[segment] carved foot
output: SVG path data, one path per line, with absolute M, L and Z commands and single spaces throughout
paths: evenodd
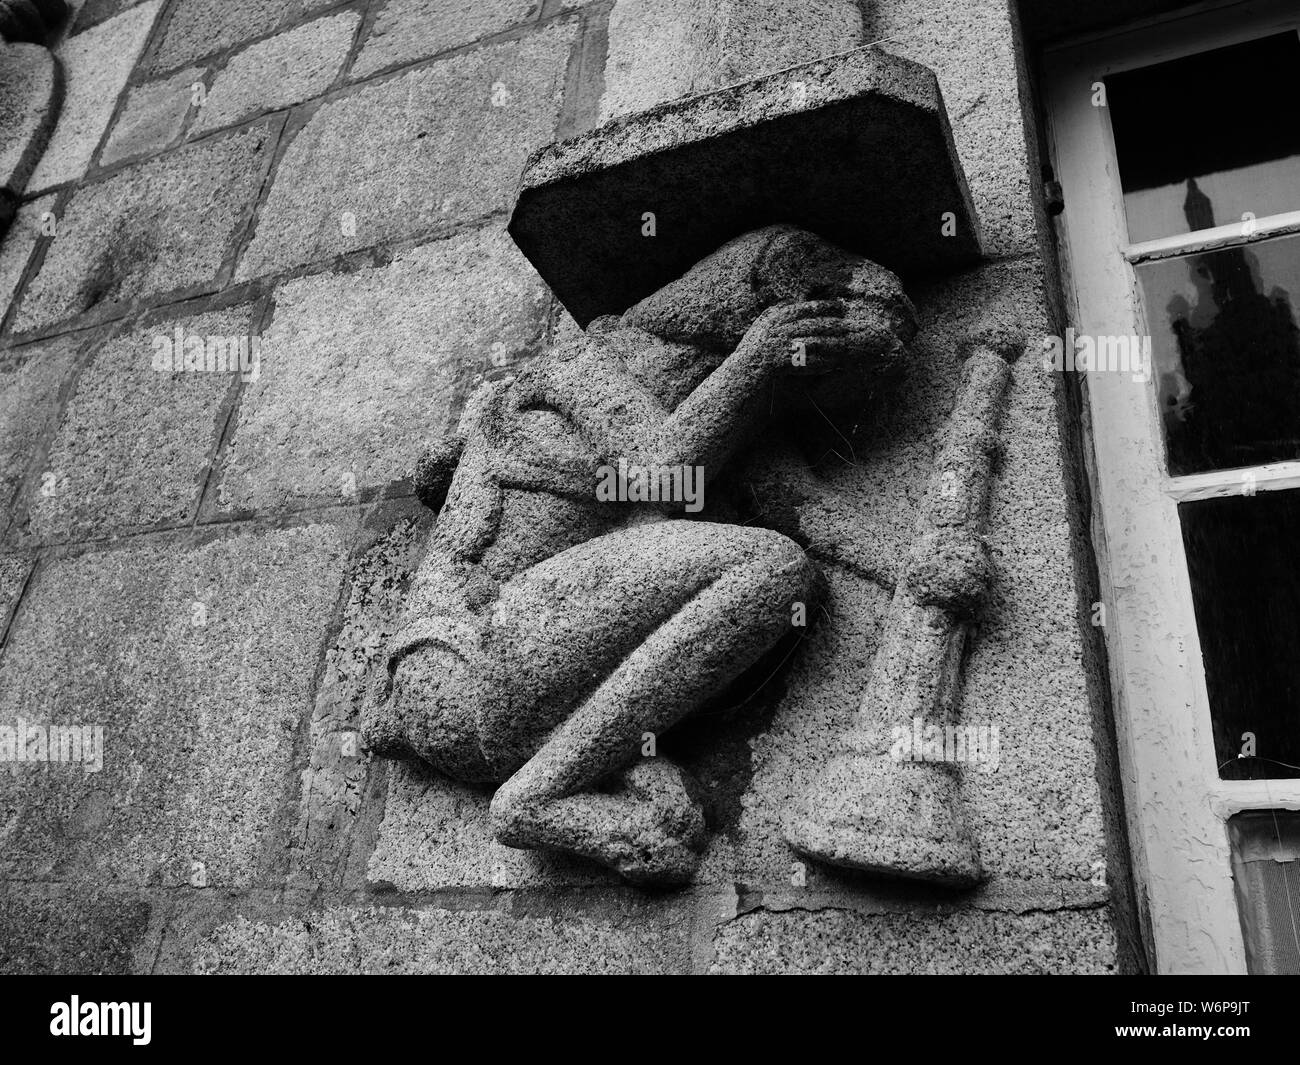
M 676 885 L 691 881 L 707 838 L 702 808 L 691 796 L 684 771 L 664 758 L 646 759 L 617 775 L 612 790 L 537 802 L 519 796 L 509 782 L 500 789 L 492 802 L 492 821 L 497 840 L 511 847 L 556 849 L 574 853 L 610 867 L 632 883 L 643 885 Z

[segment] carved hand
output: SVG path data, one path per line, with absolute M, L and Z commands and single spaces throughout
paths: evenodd
M 752 324 L 735 355 L 764 372 L 800 375 L 824 375 L 835 371 L 854 359 L 895 352 L 901 345 L 901 339 L 892 332 L 877 310 L 869 304 L 839 299 L 829 299 L 783 304 L 768 308 Z

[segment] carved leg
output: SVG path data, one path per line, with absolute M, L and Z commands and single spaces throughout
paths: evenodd
M 688 794 L 682 772 L 662 758 L 639 759 L 645 733 L 661 734 L 735 679 L 790 630 L 792 603 L 810 598 L 814 573 L 812 564 L 793 541 L 763 530 L 691 525 L 685 539 L 697 544 L 702 534 L 719 564 L 716 577 L 656 627 L 549 737 L 539 751 L 498 790 L 491 807 L 496 837 L 510 846 L 556 848 L 592 858 L 639 882 L 683 882 L 691 877 L 704 841 L 702 813 Z M 597 787 L 635 761 L 618 778 L 614 791 Z M 644 588 L 645 597 L 661 596 L 664 589 Z M 682 563 L 700 565 L 697 556 Z

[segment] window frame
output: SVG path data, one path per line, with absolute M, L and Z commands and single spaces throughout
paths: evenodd
M 1178 505 L 1187 500 L 1300 488 L 1300 460 L 1170 477 L 1154 379 L 1136 383 L 1128 373 L 1080 373 L 1085 455 L 1095 501 L 1091 527 L 1099 563 L 1111 684 L 1135 875 L 1146 902 L 1138 908 L 1161 973 L 1246 973 L 1246 954 L 1234 892 L 1227 818 L 1248 810 L 1300 810 L 1300 779 L 1220 780 Z M 1251 243 L 1300 231 L 1300 210 L 1254 220 L 1250 232 L 1241 222 L 1130 246 L 1108 108 L 1092 104 L 1093 86 L 1105 76 L 1282 32 L 1300 33 L 1300 13 L 1293 2 L 1246 0 L 1187 10 L 1168 17 L 1046 48 L 1042 66 L 1048 153 L 1065 199 L 1056 223 L 1068 320 L 1080 336 L 1148 334 L 1134 267 L 1138 262 Z

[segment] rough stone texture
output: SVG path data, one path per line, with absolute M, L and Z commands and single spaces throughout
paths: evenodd
M 957 402 L 939 438 L 908 556 L 898 579 L 857 721 L 838 741 L 837 750 L 818 782 L 805 794 L 787 820 L 786 839 L 802 853 L 825 864 L 970 888 L 983 878 L 977 845 L 970 830 L 956 768 L 924 761 L 923 731 L 948 727 L 961 696 L 961 658 L 970 636 L 971 620 L 985 603 L 992 570 L 983 534 L 993 468 L 999 444 L 1002 407 L 1010 377 L 1006 357 L 1019 358 L 1029 339 L 1019 336 L 1003 352 L 985 346 L 965 351 Z M 896 741 L 899 733 L 918 736 L 913 762 L 902 760 Z M 993 757 L 992 739 L 970 751 L 964 733 L 962 757 Z
M 291 16 L 297 5 L 297 0 L 179 0 L 170 13 L 161 41 L 151 61 L 151 70 L 156 73 L 174 68 L 211 54 L 222 51 L 240 42 L 269 33 Z
M 657 974 L 686 972 L 689 967 L 689 917 L 670 908 L 645 916 L 564 918 L 513 916 L 491 911 L 453 911 L 429 909 L 335 909 L 269 924 L 241 918 L 218 927 L 194 952 L 194 972 L 227 974 L 264 972 L 306 974 L 383 973 L 394 974 Z
M 460 784 L 413 761 L 403 761 L 390 766 L 387 798 L 379 838 L 367 867 L 367 878 L 373 886 L 390 885 L 400 891 L 415 892 L 452 887 L 512 888 L 617 883 L 617 877 L 592 863 L 562 855 L 509 848 L 495 840 L 488 817 L 492 788 Z
M 80 178 L 84 174 L 112 116 L 119 95 L 144 45 L 161 6 L 161 0 L 151 0 L 64 42 L 58 54 L 66 76 L 66 92 L 58 123 L 47 148 L 29 182 L 29 191 L 35 191 Z
M 556 850 L 599 862 L 636 883 L 690 881 L 706 842 L 704 806 L 676 761 L 644 748 L 645 742 L 725 698 L 742 671 L 762 669 L 765 658 L 792 634 L 793 606 L 811 599 L 814 570 L 798 544 L 773 530 L 751 527 L 722 509 L 716 522 L 682 520 L 678 507 L 637 507 L 635 495 L 617 502 L 594 491 L 598 468 L 618 462 L 703 466 L 712 493 L 746 495 L 730 478 L 728 454 L 741 438 L 770 436 L 812 413 L 817 399 L 852 411 L 881 384 L 916 328 L 897 277 L 796 227 L 773 226 L 739 237 L 705 258 L 684 276 L 569 346 L 554 348 L 510 381 L 483 386 L 467 408 L 453 445 L 422 466 L 416 489 L 435 498 L 434 480 L 450 485 L 399 634 L 391 641 L 363 720 L 368 742 L 380 755 L 413 756 L 465 783 L 501 782 L 488 811 L 492 836 L 508 846 Z M 820 351 L 817 378 L 788 354 L 801 337 Z M 812 295 L 835 302 L 835 326 L 811 325 L 806 316 L 827 313 Z M 687 490 L 684 513 L 689 518 L 699 498 Z
M 0 887 L 0 975 L 124 974 L 137 970 L 134 961 L 137 947 L 147 931 L 151 907 L 147 901 L 124 895 L 7 883 Z
M 646 109 L 668 100 L 721 87 L 854 48 L 862 42 L 862 14 L 856 0 L 723 0 L 702 4 L 695 0 L 617 0 L 609 17 L 609 56 L 605 70 L 605 93 L 602 103 L 602 120 Z
M 17 605 L 22 591 L 32 567 L 32 559 L 25 555 L 0 554 L 0 635 L 6 631 L 13 611 Z
M 30 505 L 31 532 L 44 541 L 75 541 L 122 529 L 178 525 L 192 520 L 224 421 L 224 402 L 235 387 L 239 373 L 198 371 L 164 372 L 154 368 L 155 338 L 172 338 L 179 327 L 187 337 L 249 337 L 251 308 L 245 307 L 187 318 L 165 319 L 106 342 L 80 376 L 45 465 L 57 480 L 54 492 L 36 495 Z
M 910 0 L 878 5 L 873 37 L 890 40 L 882 48 L 923 62 L 937 73 L 952 124 L 953 135 L 983 229 L 986 252 L 992 257 L 1037 251 L 1032 187 L 1030 154 L 1027 146 L 1014 38 L 1006 6 L 957 0 Z
M 310 761 L 302 776 L 298 831 L 294 842 L 293 873 L 308 886 L 321 882 L 337 887 L 361 885 L 364 853 L 352 862 L 351 847 L 356 828 L 366 823 L 365 805 L 373 786 L 370 775 L 373 762 L 360 737 L 360 707 L 373 668 L 397 624 L 407 586 L 417 564 L 433 515 L 418 504 L 408 501 L 367 514 L 368 533 L 365 542 L 356 545 L 347 573 L 348 595 L 337 634 L 327 650 L 310 726 Z
M 96 773 L 74 764 L 7 763 L 0 771 L 0 820 L 8 827 L 0 874 L 8 879 L 74 881 L 100 885 L 173 887 L 193 883 L 198 861 L 211 888 L 256 884 L 283 851 L 283 804 L 291 782 L 294 733 L 307 712 L 315 661 L 339 589 L 344 551 L 339 529 L 327 525 L 278 531 L 229 536 L 202 544 L 155 541 L 43 563 L 20 608 L 0 663 L 0 722 L 100 725 L 104 730 L 104 767 Z
M 13 300 L 32 252 L 43 236 L 43 216 L 53 209 L 56 197 L 51 195 L 30 202 L 20 209 L 0 244 L 0 321 Z
M 5 217 L 9 204 L 5 201 L 22 194 L 57 121 L 62 86 L 55 59 L 47 49 L 33 44 L 6 44 L 0 42 L 0 134 L 0 234 L 4 233 Z
M 232 245 L 269 164 L 275 128 L 260 123 L 238 133 L 186 147 L 79 189 L 67 208 L 40 272 L 30 283 L 13 327 L 16 331 L 40 328 L 90 310 L 112 313 L 131 300 L 213 283 L 232 251 Z
M 51 433 L 58 419 L 62 390 L 68 385 L 81 338 L 63 338 L 25 347 L 11 354 L 13 361 L 0 372 L 0 529 L 7 527 L 13 515 L 11 505 L 43 439 Z
M 477 217 L 512 203 L 515 183 L 529 152 L 552 137 L 575 27 L 571 23 L 551 27 L 526 39 L 476 50 L 365 88 L 350 96 L 326 103 L 297 135 L 280 164 L 271 193 L 260 215 L 255 238 L 241 261 L 238 276 L 244 279 L 427 231 L 439 223 Z
M 716 955 L 710 971 L 722 974 L 1033 974 L 1106 974 L 1114 972 L 1114 936 L 1105 909 L 1022 915 L 973 912 L 927 917 L 862 913 L 845 910 L 758 912 L 743 915 L 717 929 L 713 942 Z
M 194 135 L 222 127 L 259 112 L 291 106 L 319 95 L 330 87 L 347 57 L 360 17 L 357 12 L 346 12 L 311 22 L 251 46 L 235 55 L 217 75 L 198 118 L 190 133 Z
M 1002 428 L 1003 454 L 989 509 L 988 535 L 994 562 L 993 584 L 967 659 L 959 722 L 999 727 L 1001 765 L 964 774 L 972 825 L 991 888 L 1006 894 L 1097 902 L 1107 895 L 1097 873 L 1105 852 L 1093 733 L 1076 624 L 1072 564 L 1060 545 L 1069 542 L 1060 453 L 1044 443 L 1045 425 L 1056 431 L 1051 382 L 1032 357 L 1016 363 Z M 805 666 L 796 661 L 785 698 L 765 735 L 754 743 L 754 769 L 738 831 L 739 871 L 723 870 L 750 884 L 788 885 L 793 856 L 779 841 L 778 820 L 830 750 L 828 737 L 849 718 L 866 686 L 870 654 L 901 561 L 905 556 L 934 456 L 935 439 L 955 400 L 960 342 L 992 320 L 1031 337 L 1044 334 L 1042 283 L 1034 263 L 992 265 L 913 292 L 921 323 L 904 382 L 890 404 L 866 410 L 859 429 L 838 445 L 853 464 L 829 464 L 812 486 L 759 475 L 751 482 L 759 498 L 773 501 L 766 518 L 803 543 L 814 557 L 832 566 L 831 623 L 811 633 Z M 858 574 L 855 580 L 833 575 L 836 568 Z
M 926 68 L 867 48 L 729 89 L 664 106 L 543 150 L 530 162 L 509 231 L 580 325 L 602 314 L 616 314 L 672 280 L 729 239 L 767 224 L 788 223 L 807 228 L 904 276 L 940 274 L 973 262 L 979 253 L 978 233 L 934 77 Z M 645 213 L 654 215 L 655 234 L 642 230 Z M 955 229 L 944 233 L 945 214 Z
M 201 68 L 188 68 L 170 77 L 130 89 L 125 106 L 100 156 L 100 165 L 107 166 L 136 155 L 157 153 L 167 147 L 180 136 L 191 109 L 194 84 L 202 80 L 204 72 Z
M 524 22 L 536 15 L 540 9 L 540 0 L 386 0 L 353 67 L 353 77 L 363 77 L 385 68 L 397 66 L 458 47 Z
M 275 317 L 264 340 L 262 374 L 245 394 L 222 484 L 222 500 L 228 506 L 261 510 L 313 498 L 343 499 L 407 475 L 422 449 L 447 429 L 454 383 L 468 370 L 488 367 L 495 353 L 502 365 L 516 361 L 539 335 L 549 299 L 536 277 L 503 234 L 486 229 L 402 252 L 389 266 L 348 275 L 320 275 L 290 282 L 277 289 Z
M 73 32 L 77 34 L 141 3 L 146 0 L 72 0 L 69 7 L 77 10 L 72 23 Z

